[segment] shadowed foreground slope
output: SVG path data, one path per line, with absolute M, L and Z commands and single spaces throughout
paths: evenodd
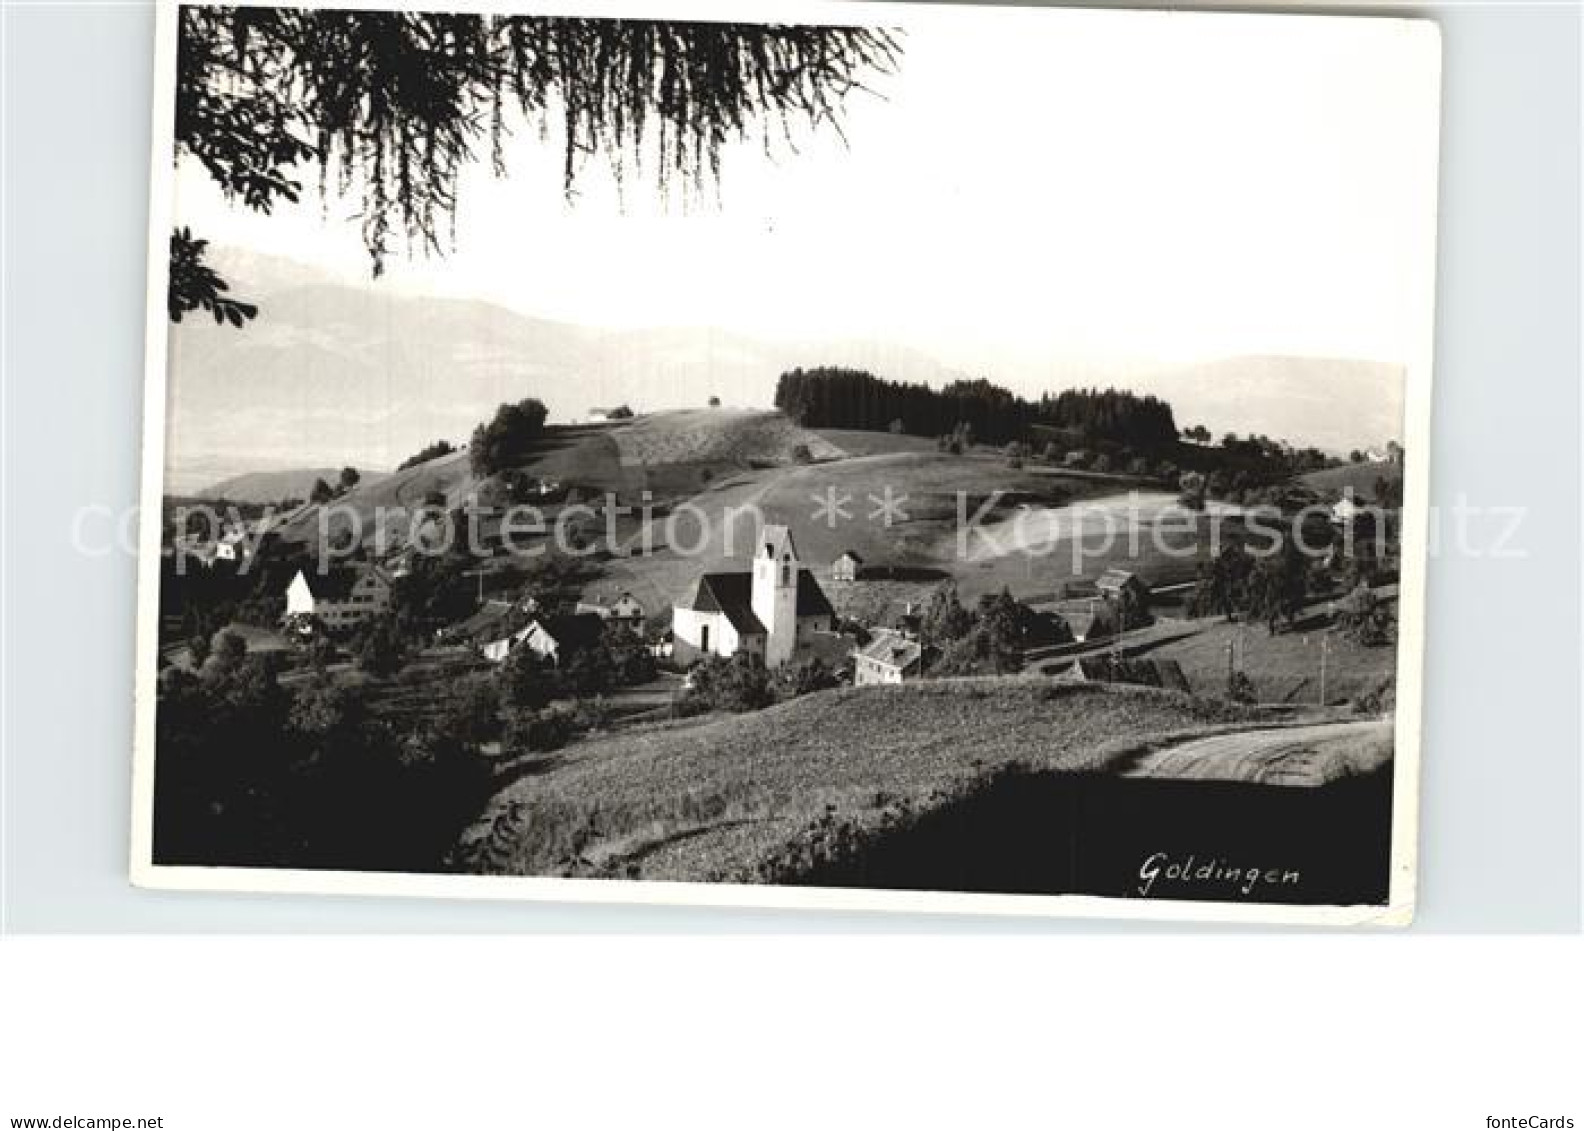
M 1360 760 L 1355 722 L 1289 728 L 1294 740 L 1267 744 L 1322 758 L 1333 748 L 1344 761 L 1303 788 L 1239 781 L 1146 780 L 1126 775 L 1174 748 L 1237 730 L 1269 735 L 1271 723 L 1251 711 L 1154 689 L 995 678 L 824 692 L 750 715 L 669 723 L 575 746 L 557 763 L 502 790 L 462 840 L 457 863 L 489 873 L 1012 892 L 1135 895 L 1140 865 L 1155 852 L 1303 873 L 1280 890 L 1246 892 L 1160 883 L 1151 896 L 1311 902 L 1380 902 L 1385 892 L 1384 854 L 1389 843 L 1389 749 Z
M 663 879 L 769 879 L 794 866 L 786 854 L 815 826 L 837 818 L 855 834 L 908 820 L 915 812 L 938 808 L 1009 766 L 1074 771 L 1105 768 L 1152 736 L 1249 724 L 1250 713 L 1152 689 L 1053 684 L 1035 679 L 983 679 L 830 691 L 747 715 L 663 724 L 569 747 L 561 764 L 502 790 L 464 841 L 474 868 L 514 874 L 595 874 Z

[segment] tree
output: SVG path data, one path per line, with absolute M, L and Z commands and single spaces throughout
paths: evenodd
M 1355 449 L 1350 451 L 1348 457 L 1350 462 L 1354 464 L 1359 464 L 1364 462 L 1366 458 L 1365 454 L 1361 450 Z
M 1248 579 L 1253 567 L 1253 560 L 1240 543 L 1229 542 L 1212 561 L 1201 564 L 1195 587 L 1190 597 L 1189 608 L 1191 615 L 1198 617 L 1221 615 L 1232 618 L 1248 605 Z
M 393 617 L 385 616 L 369 623 L 364 632 L 357 654 L 359 668 L 379 678 L 393 674 L 401 668 L 406 658 L 406 642 L 402 639 Z
M 1293 539 L 1284 539 L 1281 547 L 1274 553 L 1260 558 L 1248 578 L 1249 616 L 1265 620 L 1269 634 L 1275 635 L 1278 620 L 1286 620 L 1289 630 L 1295 622 L 1308 594 L 1309 569 L 1308 560 Z
M 891 32 L 862 28 L 313 9 L 188 6 L 178 14 L 175 157 L 197 160 L 228 199 L 260 213 L 301 198 L 301 169 L 317 167 L 320 192 L 358 193 L 363 242 L 377 276 L 398 242 L 428 252 L 446 251 L 463 168 L 487 156 L 497 176 L 506 172 L 504 139 L 521 118 L 531 130 L 561 134 L 563 188 L 570 199 L 584 160 L 602 153 L 618 175 L 652 172 L 660 188 L 700 192 L 718 183 L 722 147 L 731 139 L 761 137 L 767 148 L 784 136 L 794 152 L 792 126 L 839 128 L 844 101 L 871 77 L 892 72 L 901 49 Z M 172 238 L 169 308 L 173 321 L 200 306 L 238 327 L 257 310 L 222 296 L 228 285 L 204 261 L 204 243 L 179 228 Z
M 527 458 L 532 444 L 541 435 L 547 415 L 547 407 L 536 398 L 528 398 L 513 404 L 502 404 L 491 421 L 478 426 L 471 439 L 469 453 L 472 469 L 477 477 L 486 477 L 521 463 Z
M 712 408 L 720 407 L 721 403 L 720 398 L 712 395 L 708 401 L 708 406 Z
M 527 647 L 518 647 L 511 651 L 497 672 L 496 680 L 501 702 L 507 707 L 515 709 L 536 709 L 544 706 L 554 697 L 555 686 L 553 675 L 545 670 L 540 657 Z
M 463 744 L 476 746 L 492 739 L 500 732 L 500 715 L 503 697 L 496 684 L 487 676 L 475 675 L 465 681 L 440 717 L 438 724 L 440 732 Z
M 693 667 L 689 673 L 689 684 L 675 704 L 676 713 L 686 716 L 713 710 L 744 711 L 756 710 L 774 703 L 775 696 L 771 674 L 760 661 L 746 653 L 739 653 L 729 658 L 709 656 Z
M 226 668 L 234 668 L 240 665 L 248 654 L 247 643 L 241 635 L 230 631 L 223 631 L 216 640 L 215 656 Z
M 1178 501 L 1181 506 L 1190 510 L 1201 511 L 1205 507 L 1206 478 L 1199 472 L 1189 471 L 1182 474 L 1178 482 L 1180 492 Z
M 230 285 L 216 272 L 203 262 L 207 241 L 194 238 L 187 227 L 174 230 L 170 239 L 169 258 L 168 315 L 171 322 L 179 323 L 187 313 L 200 309 L 207 310 L 219 324 L 228 323 L 239 328 L 257 315 L 258 306 L 225 296 Z
M 1228 676 L 1226 690 L 1226 700 L 1237 703 L 1251 704 L 1257 702 L 1257 694 L 1254 684 L 1248 675 L 1240 670 L 1232 670 Z
M 966 636 L 973 628 L 973 616 L 962 606 L 955 584 L 947 584 L 935 590 L 926 604 L 920 618 L 920 634 L 926 644 L 939 647 Z
M 792 447 L 791 456 L 794 462 L 798 464 L 809 464 L 813 462 L 813 457 L 809 444 L 800 442 Z
M 1347 637 L 1372 648 L 1394 640 L 1396 625 L 1391 606 L 1377 598 L 1366 582 L 1359 582 L 1338 607 L 1338 623 Z
M 601 695 L 613 689 L 617 684 L 617 667 L 610 650 L 602 640 L 577 650 L 562 662 L 560 669 L 562 681 L 566 688 L 578 696 Z
M 1038 617 L 1029 606 L 1014 599 L 1005 586 L 1000 594 L 981 596 L 977 610 L 977 627 L 986 637 L 989 652 L 995 657 L 998 671 L 1015 670 L 1021 665 L 1022 652 L 1030 643 L 1038 628 Z
M 410 467 L 450 454 L 456 450 L 448 440 L 440 439 L 422 449 L 398 464 L 397 470 L 404 470 Z
M 355 487 L 360 480 L 360 473 L 354 468 L 349 466 L 341 469 L 338 479 L 339 492 L 344 493 Z
M 1016 470 L 1024 467 L 1027 451 L 1026 446 L 1017 440 L 1008 443 L 1004 451 L 1008 468 Z
M 309 495 L 309 501 L 316 505 L 322 505 L 329 502 L 334 496 L 334 491 L 323 478 L 316 478 Z
M 779 670 L 776 681 L 777 687 L 783 696 L 792 698 L 836 687 L 838 682 L 834 673 L 817 657 L 809 657 L 785 665 Z

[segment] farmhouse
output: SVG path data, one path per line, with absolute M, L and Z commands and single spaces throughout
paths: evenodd
M 286 616 L 309 615 L 315 617 L 331 629 L 347 628 L 388 611 L 390 599 L 390 578 L 380 567 L 359 563 L 336 565 L 327 571 L 300 569 L 286 590 Z
M 1331 509 L 1331 523 L 1340 526 L 1348 525 L 1366 509 L 1359 505 L 1349 493 L 1336 502 Z
M 1108 569 L 1096 581 L 1096 591 L 1107 600 L 1123 603 L 1130 600 L 1141 606 L 1147 604 L 1150 596 L 1150 587 L 1133 572 L 1120 569 Z
M 742 652 L 759 657 L 767 667 L 778 667 L 811 642 L 812 635 L 831 631 L 834 615 L 832 605 L 812 574 L 801 566 L 788 528 L 767 524 L 762 532 L 750 572 L 724 572 L 701 575 L 689 599 L 673 608 L 674 658 L 685 664 L 706 655 L 730 656 Z
M 641 630 L 645 614 L 642 604 L 629 592 L 624 591 L 612 599 L 598 595 L 578 602 L 575 612 L 593 614 L 610 623 L 625 627 L 635 632 Z
M 898 633 L 881 630 L 868 644 L 854 651 L 854 686 L 904 682 L 908 679 L 917 678 L 922 674 L 924 653 L 922 645 L 915 639 L 910 639 Z
M 606 408 L 598 407 L 588 409 L 586 419 L 588 423 L 608 423 L 631 419 L 634 415 L 632 409 L 625 405 Z
M 527 648 L 537 656 L 558 666 L 573 655 L 598 644 L 606 622 L 594 612 L 536 618 L 514 633 L 483 645 L 484 658 L 501 663 L 519 645 Z
M 486 642 L 480 647 L 484 658 L 495 663 L 504 662 L 511 652 L 529 633 L 533 626 L 532 622 L 504 636 Z
M 251 551 L 248 532 L 245 527 L 234 527 L 223 534 L 217 541 L 214 548 L 215 559 L 236 562 L 244 562 L 249 558 Z
M 855 551 L 845 550 L 833 563 L 831 569 L 832 580 L 838 582 L 851 582 L 856 580 L 859 572 L 863 566 L 863 560 Z

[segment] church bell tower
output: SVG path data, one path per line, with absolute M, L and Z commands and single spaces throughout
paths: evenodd
M 767 667 L 774 668 L 790 660 L 795 649 L 797 630 L 797 598 L 800 563 L 788 529 L 781 525 L 768 525 L 763 528 L 753 562 L 751 608 L 766 630 L 765 662 Z

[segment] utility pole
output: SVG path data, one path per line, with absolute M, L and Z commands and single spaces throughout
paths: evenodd
M 477 578 L 477 604 L 482 607 L 484 600 L 483 578 L 488 571 L 482 568 L 477 570 L 464 573 L 463 576 L 471 576 Z
M 1319 698 L 1320 706 L 1325 707 L 1326 701 L 1327 665 L 1329 646 L 1329 639 L 1334 626 L 1335 616 L 1335 600 L 1327 602 L 1327 622 L 1321 630 L 1320 666 L 1319 679 Z
M 1327 700 L 1326 695 L 1327 663 L 1329 644 L 1329 630 L 1322 631 L 1321 638 L 1319 679 L 1319 705 L 1325 707 Z

